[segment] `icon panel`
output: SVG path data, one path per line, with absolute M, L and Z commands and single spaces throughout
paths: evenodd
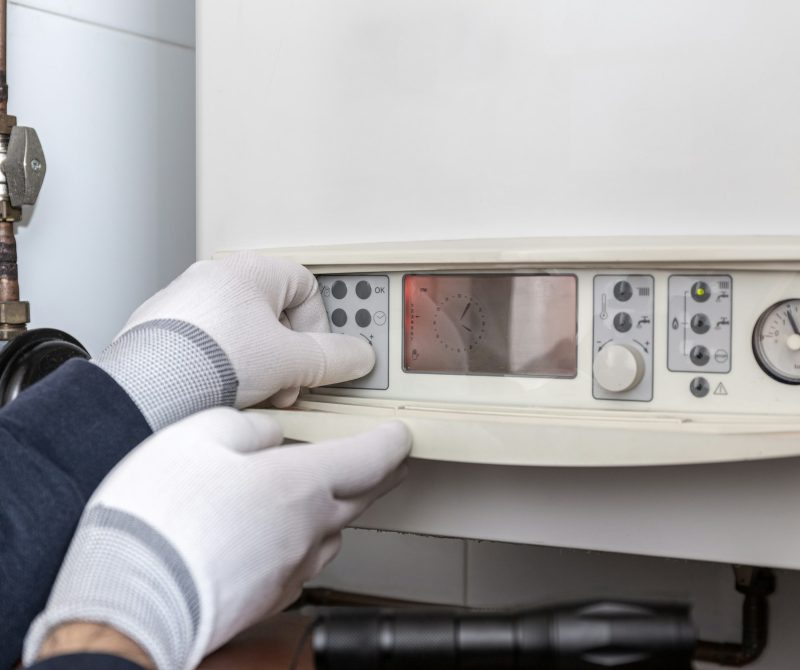
M 343 388 L 385 390 L 389 385 L 389 278 L 385 275 L 323 275 L 318 277 L 320 291 L 328 316 L 332 332 L 345 334 L 362 338 L 374 348 L 377 361 L 372 371 L 362 378 L 336 385 Z

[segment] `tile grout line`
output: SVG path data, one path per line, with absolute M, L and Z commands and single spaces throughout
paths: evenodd
M 155 37 L 151 35 L 113 26 L 99 22 L 77 17 L 38 7 L 32 6 L 18 0 L 9 0 L 9 4 L 32 11 L 69 20 L 74 22 L 108 30 L 166 45 L 192 51 L 196 51 L 196 47 L 162 38 Z

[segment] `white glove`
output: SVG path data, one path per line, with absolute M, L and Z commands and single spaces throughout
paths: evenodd
M 278 406 L 287 406 L 295 401 L 299 388 L 326 385 L 358 378 L 368 373 L 374 364 L 374 351 L 362 338 L 330 333 L 327 317 L 315 277 L 306 268 L 286 260 L 266 257 L 253 253 L 240 253 L 219 261 L 202 261 L 194 264 L 171 284 L 138 307 L 115 340 L 95 361 L 126 390 L 155 431 L 197 411 L 223 405 L 246 408 L 271 397 Z
M 29 630 L 24 655 L 26 663 L 33 662 L 51 629 L 75 620 L 107 624 L 136 642 L 152 659 L 159 670 L 192 669 L 206 655 L 263 616 L 280 611 L 298 597 L 303 583 L 317 574 L 337 553 L 341 540 L 340 531 L 376 499 L 398 484 L 406 472 L 402 463 L 410 451 L 410 434 L 401 422 L 389 422 L 367 433 L 323 443 L 273 447 L 282 440 L 278 425 L 264 414 L 219 408 L 193 416 L 147 439 L 115 468 L 90 499 L 46 607 Z

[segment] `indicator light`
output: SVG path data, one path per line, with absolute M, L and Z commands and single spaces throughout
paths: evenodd
M 697 302 L 704 302 L 708 300 L 711 294 L 710 289 L 707 283 L 703 281 L 696 281 L 691 288 L 691 297 Z

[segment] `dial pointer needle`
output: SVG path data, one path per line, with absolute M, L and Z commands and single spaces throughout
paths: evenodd
M 469 302 L 464 309 L 460 317 L 459 316 L 459 320 L 463 320 L 464 317 L 467 313 L 471 306 L 471 302 Z
M 796 321 L 794 317 L 791 312 L 791 309 L 787 309 L 786 313 L 791 326 L 793 330 L 796 335 L 800 335 L 800 330 Z

